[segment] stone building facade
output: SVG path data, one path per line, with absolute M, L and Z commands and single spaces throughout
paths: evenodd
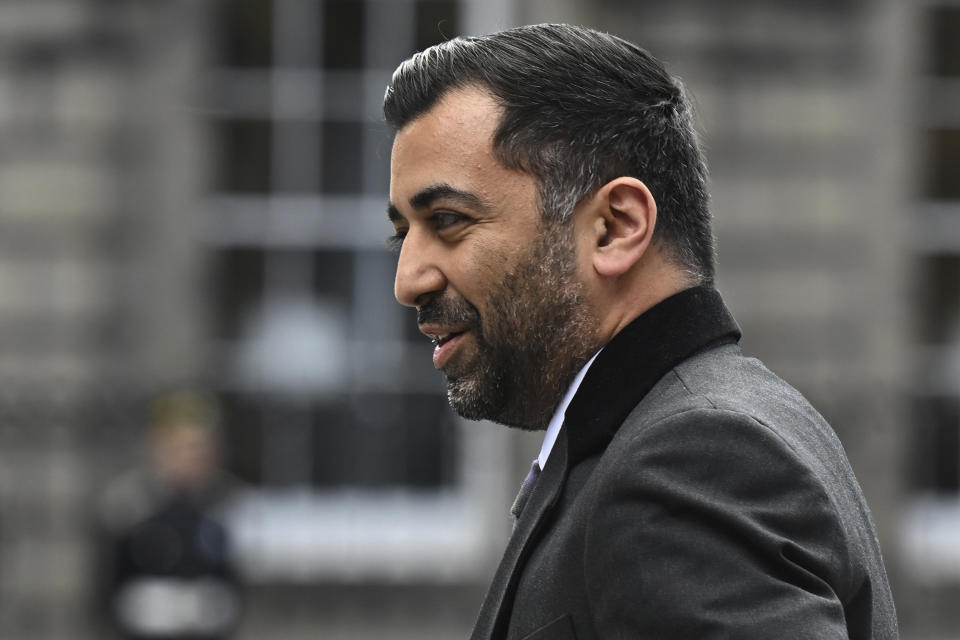
M 0 639 L 102 638 L 91 596 L 97 570 L 90 535 L 95 497 L 109 477 L 140 461 L 145 406 L 155 394 L 185 385 L 208 389 L 222 399 L 227 465 L 247 486 L 233 522 L 250 587 L 241 638 L 465 637 L 509 527 L 501 515 L 538 444 L 535 438 L 453 420 L 410 320 L 390 297 L 391 259 L 381 248 L 390 138 L 379 118 L 379 98 L 396 61 L 446 36 L 538 21 L 579 21 L 643 43 L 684 79 L 696 99 L 711 171 L 720 260 L 718 284 L 745 330 L 744 346 L 810 397 L 843 439 L 879 523 L 907 639 L 948 639 L 959 622 L 950 604 L 960 584 L 960 537 L 950 534 L 960 490 L 960 248 L 958 154 L 960 11 L 947 0 L 669 2 L 478 0 L 171 0 L 9 0 L 0 9 Z M 353 462 L 384 455 L 370 442 L 386 443 L 404 463 L 370 473 Z

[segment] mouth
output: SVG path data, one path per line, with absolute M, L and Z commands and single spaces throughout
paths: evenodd
M 424 326 L 421 330 L 432 342 L 434 346 L 433 361 L 435 368 L 442 369 L 449 360 L 461 342 L 467 330 L 451 331 L 431 330 Z
M 431 341 L 435 347 L 439 347 L 445 344 L 456 337 L 462 334 L 464 332 L 451 332 L 453 333 L 448 333 L 433 335 L 429 335 Z
M 461 360 L 471 344 L 467 337 L 475 331 L 477 340 L 482 334 L 479 313 L 476 308 L 464 299 L 446 292 L 443 296 L 433 298 L 426 304 L 417 308 L 417 322 L 420 332 L 432 341 L 434 346 L 433 361 L 435 368 L 442 370 L 449 375 L 451 367 L 463 366 L 454 362 Z

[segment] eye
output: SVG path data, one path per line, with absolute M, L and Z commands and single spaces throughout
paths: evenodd
M 467 217 L 461 214 L 449 212 L 437 212 L 431 216 L 431 220 L 436 230 L 441 231 L 456 225 L 467 220 Z

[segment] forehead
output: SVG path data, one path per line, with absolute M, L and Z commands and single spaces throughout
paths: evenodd
M 394 148 L 409 141 L 428 141 L 434 144 L 441 144 L 446 141 L 475 144 L 488 147 L 502 114 L 502 109 L 491 94 L 475 85 L 449 90 L 427 111 L 411 121 L 399 131 L 395 140 Z M 455 133 L 466 137 L 461 139 L 451 138 Z
M 484 187 L 484 174 L 509 171 L 498 163 L 492 152 L 492 139 L 500 120 L 502 110 L 490 94 L 479 88 L 469 87 L 450 91 L 430 110 L 402 128 L 395 137 L 391 159 L 391 201 L 399 203 L 426 186 L 440 182 L 463 188 L 470 186 L 476 188 Z

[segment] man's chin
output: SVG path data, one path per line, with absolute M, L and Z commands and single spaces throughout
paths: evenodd
M 446 374 L 447 395 L 449 404 L 458 415 L 469 420 L 492 420 L 497 421 L 496 417 L 499 412 L 497 405 L 473 376 L 463 376 L 455 377 Z
M 547 424 L 531 424 L 524 420 L 520 411 L 510 411 L 506 398 L 494 398 L 488 391 L 484 392 L 474 378 L 467 377 L 455 378 L 447 377 L 447 391 L 448 401 L 452 409 L 462 418 L 475 421 L 488 420 L 509 427 L 530 431 L 544 430 Z
M 480 420 L 487 419 L 485 408 L 480 400 L 476 382 L 465 376 L 454 377 L 445 373 L 448 402 L 455 412 L 463 418 L 471 420 Z

